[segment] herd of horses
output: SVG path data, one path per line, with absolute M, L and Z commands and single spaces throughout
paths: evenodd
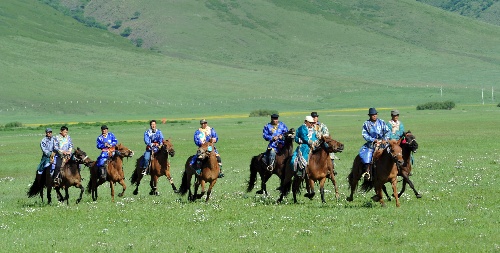
M 250 177 L 247 183 L 247 192 L 251 192 L 254 188 L 259 174 L 261 181 L 261 189 L 255 193 L 267 195 L 268 191 L 266 184 L 273 174 L 280 178 L 280 186 L 276 189 L 280 191 L 279 204 L 292 190 L 294 203 L 297 203 L 297 196 L 305 184 L 306 191 L 304 197 L 311 199 L 315 196 L 315 183 L 319 183 L 319 190 L 322 202 L 326 203 L 324 185 L 328 178 L 332 181 L 335 192 L 335 199 L 340 199 L 334 171 L 335 164 L 331 162 L 329 153 L 343 152 L 344 145 L 328 136 L 320 138 L 317 148 L 313 149 L 309 157 L 309 161 L 303 173 L 299 173 L 293 170 L 290 162 L 293 152 L 293 144 L 295 136 L 295 131 L 292 127 L 285 135 L 285 144 L 276 155 L 274 167 L 269 170 L 263 153 L 252 157 L 250 164 Z M 364 177 L 364 167 L 359 155 L 355 157 L 348 179 L 350 190 L 350 194 L 346 200 L 353 201 L 353 196 L 358 186 L 358 182 L 363 178 L 361 189 L 366 192 L 375 189 L 375 194 L 371 199 L 385 206 L 383 192 L 390 202 L 391 199 L 385 187 L 386 182 L 391 184 L 396 202 L 396 206 L 400 206 L 399 198 L 404 192 L 407 184 L 412 188 L 417 198 L 421 197 L 409 177 L 412 169 L 412 154 L 418 150 L 418 144 L 414 135 L 408 130 L 400 140 L 390 140 L 385 147 L 375 151 L 371 178 Z M 60 170 L 61 182 L 53 182 L 49 167 L 45 169 L 42 174 L 37 174 L 35 179 L 27 193 L 28 197 L 40 196 L 43 202 L 45 188 L 47 193 L 47 203 L 51 203 L 51 192 L 53 187 L 56 191 L 58 200 L 69 204 L 68 188 L 73 186 L 82 190 L 76 203 L 81 201 L 84 189 L 81 183 L 80 164 L 90 168 L 90 179 L 87 186 L 87 192 L 91 194 L 94 202 L 98 197 L 98 187 L 109 181 L 112 201 L 114 201 L 114 187 L 116 183 L 121 184 L 123 191 L 117 195 L 121 197 L 125 194 L 126 187 L 123 166 L 123 159 L 132 157 L 134 152 L 120 143 L 116 146 L 114 151 L 107 163 L 107 174 L 105 178 L 100 177 L 96 161 L 91 160 L 79 147 L 66 159 Z M 178 190 L 171 177 L 169 157 L 176 155 L 170 139 L 165 139 L 157 152 L 152 155 L 149 171 L 150 181 L 150 195 L 159 195 L 157 184 L 160 177 L 165 176 L 169 181 L 174 192 L 183 195 L 188 194 L 188 200 L 193 201 L 200 199 L 206 194 L 205 202 L 209 200 L 213 188 L 217 181 L 220 170 L 213 143 L 208 142 L 199 147 L 195 156 L 201 163 L 201 172 L 197 173 L 189 164 L 193 156 L 189 157 L 186 161 L 181 184 Z M 139 191 L 139 185 L 144 175 L 140 166 L 143 155 L 136 160 L 135 169 L 130 179 L 131 184 L 137 186 L 132 194 L 137 195 Z M 401 191 L 397 193 L 397 183 L 398 175 L 402 177 L 403 185 Z M 190 190 L 193 177 L 195 177 L 194 184 L 194 191 Z M 60 189 L 65 189 L 65 196 L 61 195 Z M 210 184 L 205 192 L 205 183 Z M 201 193 L 197 192 L 201 184 Z

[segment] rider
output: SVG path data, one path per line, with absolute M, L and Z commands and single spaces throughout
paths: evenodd
M 268 170 L 272 171 L 274 167 L 274 163 L 276 155 L 284 145 L 284 135 L 288 130 L 287 126 L 282 122 L 278 120 L 279 116 L 278 114 L 272 114 L 270 123 L 266 124 L 263 129 L 263 138 L 269 142 L 266 152 L 267 160 Z
M 45 131 L 45 136 L 41 141 L 40 146 L 42 151 L 42 155 L 41 160 L 37 168 L 37 172 L 38 174 L 42 174 L 45 168 L 49 166 L 50 162 L 50 157 L 53 151 L 56 144 L 55 142 L 56 142 L 55 138 L 53 138 L 52 133 L 52 129 L 50 128 L 46 128 Z
M 322 136 L 330 136 L 329 130 L 327 126 L 323 123 L 318 121 L 319 114 L 318 116 L 317 112 L 311 112 L 311 118 L 312 116 L 315 122 L 314 129 L 315 129 L 317 138 L 321 140 Z M 335 165 L 334 160 L 336 158 L 337 158 L 333 152 L 329 154 L 329 155 L 333 165 Z M 337 172 L 335 170 L 333 171 L 334 175 L 337 175 Z M 335 166 L 332 167 L 335 168 Z
M 201 119 L 200 122 L 200 128 L 195 131 L 194 136 L 194 143 L 199 147 L 206 142 L 210 141 L 215 144 L 218 140 L 218 136 L 214 128 L 210 127 L 205 119 Z M 195 170 L 198 175 L 201 173 L 201 162 L 197 160 L 197 156 L 195 155 L 190 162 L 190 165 L 193 169 L 193 166 L 196 162 L 196 166 Z M 220 156 L 217 149 L 214 144 L 214 149 L 218 163 L 220 168 L 220 172 L 218 178 L 224 177 L 222 170 L 222 165 Z
M 108 132 L 108 127 L 102 124 L 101 129 L 102 134 L 96 138 L 96 147 L 101 150 L 101 154 L 97 159 L 96 166 L 98 167 L 100 176 L 102 179 L 106 179 L 107 173 L 107 159 L 114 154 L 114 147 L 117 145 L 118 141 L 112 132 Z
M 404 134 L 404 127 L 403 123 L 399 120 L 399 111 L 397 110 L 392 110 L 391 113 L 391 119 L 387 124 L 388 127 L 390 132 L 389 137 L 390 140 L 398 140 L 402 138 Z
M 141 168 L 142 168 L 142 174 L 145 175 L 148 171 L 150 161 L 152 153 L 157 152 L 164 139 L 162 132 L 158 129 L 156 127 L 156 120 L 152 120 L 148 123 L 150 124 L 150 129 L 146 130 L 144 134 L 144 141 L 146 145 L 146 150 L 144 154 L 144 157 Z
M 388 141 L 389 135 L 389 130 L 386 124 L 382 119 L 378 119 L 378 111 L 374 108 L 369 108 L 368 114 L 370 118 L 363 123 L 362 130 L 362 135 L 366 142 L 360 149 L 359 155 L 364 165 L 364 175 L 365 179 L 370 180 L 370 173 L 371 165 L 373 161 L 373 155 L 376 146 L 384 145 Z
M 68 129 L 65 125 L 60 128 L 60 134 L 55 136 L 55 144 L 54 149 L 56 153 L 54 157 L 54 171 L 52 175 L 54 179 L 54 183 L 59 184 L 61 180 L 60 175 L 60 168 L 66 163 L 67 156 L 71 155 L 73 147 L 72 139 L 68 134 Z
M 308 161 L 310 151 L 316 147 L 318 143 L 318 141 L 314 127 L 314 119 L 310 116 L 306 116 L 303 124 L 297 129 L 295 137 L 295 142 L 299 144 L 294 153 L 291 160 L 291 164 L 294 171 L 296 171 L 298 176 L 302 176 L 302 170 L 306 168 Z

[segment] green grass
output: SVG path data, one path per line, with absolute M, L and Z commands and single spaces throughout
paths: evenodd
M 247 115 L 256 108 L 282 111 L 405 106 L 413 107 L 426 102 L 449 100 L 459 103 L 481 104 L 481 89 L 485 89 L 485 101 L 492 100 L 490 89 L 494 88 L 494 98 L 498 97 L 500 28 L 447 13 L 414 1 L 374 1 L 369 4 L 358 1 L 327 2 L 279 1 L 228 2 L 216 1 L 174 1 L 126 2 L 119 9 L 112 0 L 95 7 L 92 0 L 86 8 L 86 15 L 125 21 L 122 26 L 148 33 L 132 35 L 144 38 L 145 49 L 139 49 L 117 34 L 86 27 L 36 0 L 3 1 L 0 5 L 0 64 L 3 70 L 0 106 L 0 124 L 17 121 L 27 124 L 63 122 L 89 122 L 111 120 L 146 120 L 152 118 L 196 118 L 222 114 Z M 142 12 L 139 18 L 125 22 L 136 11 Z M 445 92 L 440 96 L 441 87 Z M 155 44 L 147 46 L 153 40 Z
M 419 146 L 415 159 L 413 180 L 417 188 L 423 195 L 423 199 L 416 199 L 408 188 L 401 200 L 401 208 L 396 208 L 394 202 L 389 202 L 385 209 L 370 200 L 371 193 L 356 193 L 351 203 L 345 201 L 348 191 L 346 178 L 353 160 L 363 142 L 360 133 L 362 122 L 367 118 L 365 110 L 343 110 L 319 111 L 321 121 L 327 124 L 336 139 L 344 143 L 346 148 L 337 164 L 341 199 L 335 202 L 331 184 L 326 185 L 326 204 L 322 204 L 318 196 L 311 201 L 301 196 L 297 205 L 289 195 L 284 204 L 276 205 L 277 191 L 271 191 L 268 198 L 244 192 L 249 173 L 250 158 L 264 150 L 266 144 L 260 135 L 267 118 L 241 118 L 225 116 L 208 120 L 220 135 L 219 148 L 223 161 L 226 177 L 217 181 L 211 200 L 207 203 L 202 202 L 188 203 L 186 197 L 180 197 L 172 192 L 165 178 L 159 180 L 160 196 L 150 196 L 147 180 L 142 182 L 139 195 L 134 196 L 129 184 L 124 198 L 118 198 L 112 204 L 108 187 L 100 186 L 98 202 L 93 202 L 87 193 L 79 205 L 74 204 L 77 189 L 70 189 L 70 205 L 61 204 L 45 205 L 37 198 L 27 199 L 25 193 L 33 179 L 40 152 L 38 146 L 43 130 L 23 128 L 13 131 L 0 131 L 0 163 L 3 167 L 0 171 L 0 233 L 2 250 L 15 252 L 48 251 L 104 252 L 109 251 L 147 252 L 151 251 L 188 252 L 222 251 L 227 252 L 300 252 L 306 251 L 375 252 L 399 251 L 410 252 L 495 252 L 499 250 L 497 231 L 499 226 L 497 215 L 500 201 L 498 193 L 499 163 L 499 151 L 496 138 L 499 110 L 495 105 L 475 106 L 458 105 L 451 111 L 418 111 L 413 108 L 399 108 L 404 125 L 416 135 Z M 198 125 L 197 120 L 160 124 L 159 128 L 172 139 L 176 152 L 172 160 L 172 170 L 175 183 L 179 185 L 183 162 L 195 151 L 191 136 Z M 119 141 L 136 151 L 136 157 L 143 152 L 142 135 L 148 123 L 116 123 L 108 125 Z M 94 158 L 98 155 L 94 140 L 100 132 L 99 126 L 74 125 L 69 129 L 74 143 Z M 298 127 L 303 120 L 304 113 L 290 113 L 279 117 L 290 127 Z M 125 177 L 130 178 L 134 158 L 125 161 Z M 391 109 L 379 109 L 380 118 L 387 119 Z M 271 178 L 267 189 L 274 189 L 278 184 L 277 178 Z M 89 173 L 86 168 L 81 171 L 86 185 Z

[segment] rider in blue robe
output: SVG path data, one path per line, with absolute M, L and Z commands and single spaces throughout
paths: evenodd
M 107 171 L 107 164 L 106 162 L 109 157 L 109 149 L 114 147 L 117 145 L 118 141 L 112 132 L 108 132 L 108 128 L 106 125 L 102 125 L 101 130 L 102 134 L 96 138 L 96 147 L 101 150 L 101 153 L 97 159 L 96 164 L 96 165 L 99 169 L 99 171 L 101 178 L 106 179 Z
M 388 141 L 390 132 L 388 127 L 386 123 L 382 120 L 378 118 L 378 111 L 374 108 L 370 108 L 368 114 L 370 118 L 363 123 L 362 130 L 362 135 L 366 142 L 359 150 L 359 155 L 364 165 L 364 170 L 367 174 L 366 173 L 368 180 L 370 177 L 370 173 L 371 165 L 373 158 L 373 154 L 375 150 L 375 146 L 380 145 L 383 141 L 386 142 Z

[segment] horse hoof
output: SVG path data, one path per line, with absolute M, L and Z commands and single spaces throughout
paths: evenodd
M 256 191 L 256 194 L 263 194 L 264 191 L 263 190 L 260 190 Z
M 375 202 L 376 202 L 380 201 L 380 197 L 377 195 L 375 195 L 370 198 Z
M 347 196 L 346 201 L 351 202 L 353 201 L 353 198 L 352 197 L 348 197 Z
M 417 198 L 422 198 L 422 195 L 421 194 L 417 194 L 416 197 Z
M 134 190 L 133 193 L 133 195 L 137 195 L 138 194 L 138 190 Z
M 123 193 L 119 193 L 118 195 L 119 197 L 123 197 L 125 195 Z

